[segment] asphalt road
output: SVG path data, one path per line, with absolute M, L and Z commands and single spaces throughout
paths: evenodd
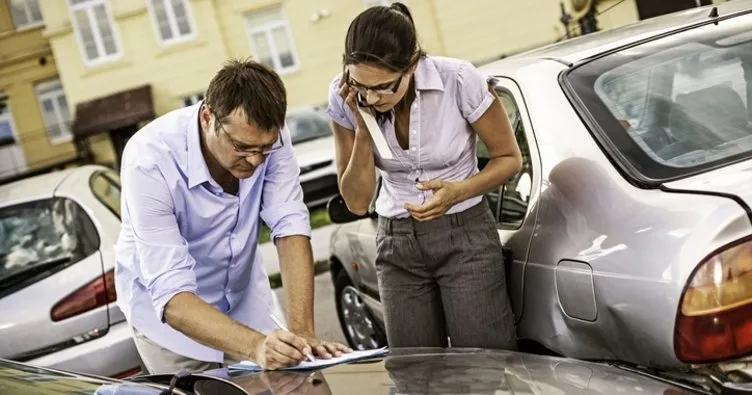
M 325 272 L 315 277 L 314 288 L 314 323 L 316 328 L 316 332 L 319 338 L 324 340 L 341 342 L 343 344 L 347 345 L 338 320 L 334 296 L 334 289 L 329 272 Z M 286 301 L 283 286 L 274 290 L 279 300 L 282 309 L 286 310 Z

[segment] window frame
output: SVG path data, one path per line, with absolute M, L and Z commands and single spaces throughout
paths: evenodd
M 529 153 L 530 163 L 530 192 L 528 196 L 525 215 L 519 222 L 501 222 L 501 210 L 507 185 L 506 181 L 499 189 L 498 187 L 499 199 L 498 206 L 491 208 L 499 231 L 515 232 L 523 228 L 531 215 L 531 211 L 534 206 L 538 196 L 541 177 L 541 173 L 540 156 L 538 150 L 537 143 L 525 101 L 519 86 L 511 78 L 496 75 L 492 76 L 497 80 L 495 91 L 500 101 L 502 92 L 508 95 L 511 100 L 515 103 L 519 116 L 519 122 L 521 122 Z
M 263 33 L 268 44 L 271 55 L 273 69 L 281 76 L 297 72 L 301 68 L 299 59 L 293 38 L 292 31 L 286 12 L 283 6 L 278 6 L 255 10 L 245 13 L 244 16 L 249 44 L 253 55 L 255 56 L 259 53 L 254 42 L 253 38 L 255 34 Z M 279 28 L 283 28 L 285 32 L 285 37 L 287 38 L 294 64 L 292 66 L 282 67 L 280 56 L 273 37 L 273 30 Z M 274 22 L 269 22 L 262 25 L 253 27 L 250 23 L 250 16 L 254 14 L 272 11 L 273 10 L 279 10 L 280 15 L 280 19 Z
M 185 0 L 146 0 L 147 6 L 157 40 L 161 47 L 166 47 L 177 44 L 194 40 L 197 36 L 196 24 L 193 16 L 189 1 Z M 158 18 L 154 8 L 154 1 L 161 1 L 165 6 L 165 11 L 167 15 L 167 22 L 173 36 L 167 40 L 162 37 Z M 186 13 L 186 17 L 190 32 L 184 35 L 180 35 L 180 33 L 174 9 L 174 2 L 182 2 Z
M 100 65 L 118 60 L 123 57 L 123 49 L 119 34 L 111 8 L 109 0 L 86 0 L 79 4 L 74 4 L 72 0 L 68 0 L 68 6 L 70 22 L 82 57 L 83 62 L 86 67 L 91 67 Z M 93 9 L 100 5 L 104 6 L 105 11 L 108 23 L 112 32 L 113 40 L 116 50 L 115 54 L 107 55 L 105 51 L 102 34 L 96 24 L 96 20 Z M 74 16 L 75 12 L 84 9 L 87 17 L 99 57 L 93 59 L 88 59 L 86 50 L 80 28 Z
M 10 127 L 12 139 L 6 140 L 0 139 L 0 147 L 14 145 L 18 144 L 18 138 L 12 110 L 10 106 L 10 101 L 9 97 L 5 96 L 1 90 L 0 92 L 0 99 L 5 100 L 5 111 L 0 113 L 0 122 L 4 122 L 7 121 Z
M 62 119 L 63 113 L 57 100 L 61 95 L 65 100 L 67 105 L 69 105 L 62 83 L 58 77 L 54 79 L 40 82 L 35 85 L 35 92 L 40 109 L 41 114 L 45 123 L 47 137 L 52 145 L 55 145 L 69 142 L 73 140 L 73 134 L 71 128 L 72 117 L 70 113 L 67 114 L 69 120 Z M 47 125 L 44 113 L 44 107 L 42 103 L 44 99 L 52 99 L 56 116 L 58 122 L 54 125 L 62 125 L 61 130 L 61 136 L 55 137 L 50 136 L 49 132 L 52 125 Z M 40 91 L 53 85 L 58 85 L 60 90 L 51 91 L 40 93 Z
M 12 22 L 17 32 L 33 29 L 45 25 L 44 17 L 41 13 L 41 8 L 39 5 L 39 0 L 22 0 L 24 5 L 24 10 L 26 14 L 27 19 L 30 20 L 31 22 L 25 24 L 19 25 L 15 19 L 13 15 L 12 8 L 13 7 L 11 3 L 14 0 L 6 0 L 6 2 Z M 29 2 L 36 1 L 37 3 L 37 8 L 40 9 L 40 15 L 41 19 L 37 21 L 31 21 L 30 17 L 31 13 Z
M 121 215 L 97 193 L 95 191 L 93 184 L 96 179 L 101 177 L 112 186 L 119 190 L 121 194 L 121 203 L 122 201 L 122 185 L 116 182 L 108 175 L 108 171 L 100 170 L 92 173 L 89 179 L 88 185 L 91 193 L 97 200 L 100 203 L 109 211 L 119 220 L 122 220 Z

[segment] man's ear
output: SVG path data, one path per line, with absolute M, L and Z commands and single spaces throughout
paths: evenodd
M 211 112 L 208 107 L 204 104 L 203 104 L 200 109 L 199 113 L 199 117 L 202 127 L 207 128 L 210 122 L 211 118 Z

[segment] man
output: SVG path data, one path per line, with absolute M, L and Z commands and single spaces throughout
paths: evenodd
M 122 230 L 117 243 L 116 287 L 119 305 L 134 331 L 134 341 L 149 373 L 173 373 L 182 368 L 192 371 L 211 369 L 233 361 L 250 360 L 272 370 L 298 364 L 308 355 L 329 358 L 351 350 L 340 344 L 320 341 L 315 336 L 313 317 L 313 265 L 308 211 L 304 203 L 289 133 L 284 126 L 286 107 L 286 92 L 280 77 L 254 61 L 230 61 L 212 78 L 202 103 L 173 111 L 151 122 L 131 138 L 124 149 L 122 161 Z M 278 252 L 282 277 L 288 299 L 287 306 L 290 332 L 280 329 L 271 318 L 273 310 L 271 289 L 257 249 L 261 220 L 268 225 Z

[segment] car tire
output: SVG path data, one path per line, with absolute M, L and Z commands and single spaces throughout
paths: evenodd
M 364 303 L 361 294 L 354 286 L 346 270 L 340 270 L 337 274 L 335 280 L 335 295 L 337 312 L 341 328 L 349 346 L 355 350 L 362 350 L 375 349 L 387 346 L 386 337 L 382 329 L 373 317 L 373 315 L 369 309 Z

